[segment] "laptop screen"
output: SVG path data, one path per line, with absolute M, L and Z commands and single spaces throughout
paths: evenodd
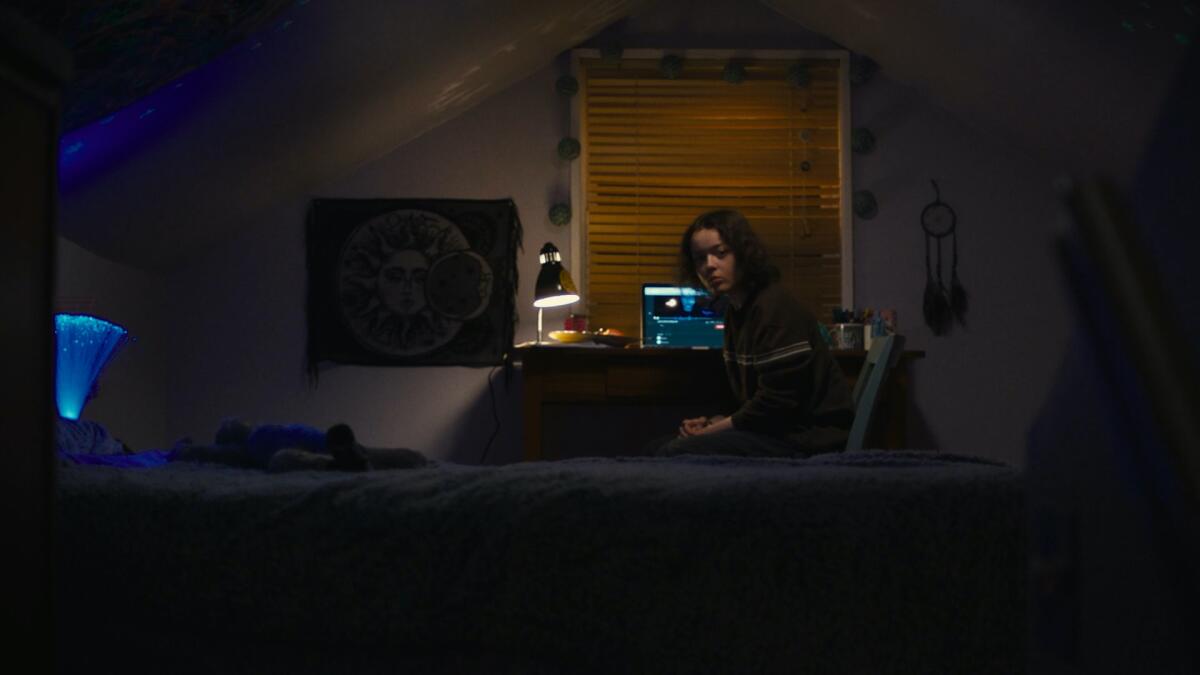
M 724 328 L 723 311 L 714 306 L 714 300 L 710 294 L 703 290 L 674 285 L 649 283 L 642 286 L 642 346 L 647 347 L 720 348 L 723 344 Z

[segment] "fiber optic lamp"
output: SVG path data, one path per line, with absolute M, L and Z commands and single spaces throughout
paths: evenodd
M 66 419 L 77 420 L 86 404 L 94 394 L 96 383 L 102 371 L 115 355 L 130 339 L 128 331 L 123 327 L 93 316 L 61 313 L 55 315 L 56 361 L 55 397 L 59 415 Z

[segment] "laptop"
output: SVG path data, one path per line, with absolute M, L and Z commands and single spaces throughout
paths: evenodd
M 723 347 L 724 332 L 723 305 L 719 303 L 706 291 L 689 287 L 662 283 L 644 283 L 641 290 L 641 336 L 643 348 L 674 348 L 719 349 Z

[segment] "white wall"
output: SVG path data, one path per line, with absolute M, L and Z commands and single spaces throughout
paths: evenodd
M 97 396 L 87 404 L 81 417 L 101 423 L 114 435 L 136 450 L 165 447 L 171 443 L 166 422 L 167 354 L 174 354 L 161 319 L 167 298 L 162 280 L 148 273 L 121 265 L 94 254 L 59 236 L 57 240 L 57 266 L 55 296 L 60 308 L 72 311 L 83 310 L 127 328 L 135 339 L 115 356 L 99 379 Z
M 172 319 L 177 355 L 172 369 L 189 387 L 171 392 L 169 426 L 200 438 L 210 438 L 221 417 L 238 414 L 253 422 L 299 422 L 324 427 L 343 420 L 353 426 L 364 444 L 409 446 L 434 457 L 477 462 L 494 427 L 487 381 L 490 369 L 447 367 L 405 368 L 330 367 L 322 370 L 317 388 L 308 387 L 304 376 L 305 310 L 304 224 L 308 199 L 282 205 L 267 220 L 171 276 L 172 294 L 187 300 L 171 308 L 172 317 L 188 316 L 188 328 Z M 525 252 L 519 256 L 521 322 L 516 331 L 517 342 L 534 338 L 537 317 L 532 308 L 532 283 L 537 271 L 536 251 L 548 240 L 569 251 L 568 231 L 548 223 L 547 210 L 568 185 L 568 167 L 555 156 L 556 143 L 568 128 L 565 104 L 553 88 L 560 66 L 552 66 L 343 180 L 315 188 L 310 197 L 337 198 L 400 197 L 513 198 L 524 226 Z M 514 460 L 520 457 L 519 377 L 506 394 L 502 370 L 494 378 L 501 428 L 488 460 Z M 560 320 L 551 309 L 547 321 Z
M 525 250 L 520 260 L 518 341 L 532 338 L 536 319 L 530 300 L 538 247 L 553 240 L 569 260 L 569 235 L 546 220 L 547 207 L 564 194 L 568 168 L 555 157 L 555 145 L 568 128 L 567 103 L 554 92 L 554 80 L 568 68 L 562 57 L 556 63 L 400 149 L 334 183 L 314 187 L 310 196 L 279 206 L 269 217 L 171 276 L 168 321 L 172 348 L 171 379 L 168 401 L 168 426 L 173 433 L 208 438 L 222 416 L 241 415 L 252 421 L 302 422 L 322 426 L 346 420 L 368 444 L 409 446 L 438 458 L 475 462 L 493 428 L 485 370 L 458 368 L 385 368 L 339 367 L 323 370 L 318 388 L 307 387 L 304 376 L 305 321 L 304 218 L 308 197 L 391 197 L 514 198 L 525 228 Z M 1043 396 L 1066 341 L 1067 310 L 1049 247 L 1055 230 L 1056 208 L 1049 177 L 1019 151 L 978 132 L 935 107 L 918 91 L 890 82 L 884 72 L 854 92 L 853 123 L 873 128 L 879 141 L 874 154 L 854 159 L 854 186 L 876 191 L 881 214 L 855 224 L 855 278 L 858 306 L 897 307 L 910 347 L 927 351 L 914 371 L 914 401 L 919 413 L 913 444 L 1022 464 L 1025 432 Z M 616 25 L 589 43 L 618 38 L 624 46 L 799 48 L 829 47 L 829 43 L 755 3 L 705 2 L 693 11 L 687 3 L 664 3 Z M 924 270 L 919 211 L 932 197 L 928 179 L 938 178 L 944 197 L 958 212 L 960 231 L 960 275 L 971 297 L 970 327 L 934 339 L 920 320 Z M 505 461 L 520 458 L 520 386 L 506 393 L 498 378 L 497 391 L 502 427 L 489 460 Z
M 1050 173 L 1022 152 L 970 127 L 929 103 L 920 93 L 881 76 L 854 90 L 854 125 L 872 129 L 878 141 L 873 154 L 854 157 L 854 187 L 873 190 L 879 202 L 879 216 L 855 222 L 855 302 L 862 307 L 897 307 L 901 329 L 908 339 L 906 347 L 927 352 L 912 371 L 917 416 L 909 433 L 913 445 L 990 457 L 1015 464 L 1024 463 L 1025 433 L 1049 390 L 1066 345 L 1072 317 L 1057 266 L 1052 242 L 1064 226 Z M 922 319 L 923 294 L 926 282 L 924 236 L 919 220 L 922 209 L 935 198 L 930 179 L 937 180 L 942 200 L 950 204 L 957 216 L 959 277 L 970 298 L 965 327 L 956 324 L 947 335 L 935 337 Z M 950 241 L 943 241 L 944 274 L 949 281 Z M 936 244 L 931 244 L 931 255 L 936 261 Z

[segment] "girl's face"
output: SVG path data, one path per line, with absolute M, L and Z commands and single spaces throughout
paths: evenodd
M 691 244 L 692 261 L 697 275 L 707 289 L 715 295 L 727 294 L 734 290 L 736 285 L 736 263 L 734 253 L 722 240 L 716 229 L 699 229 L 693 234 Z

